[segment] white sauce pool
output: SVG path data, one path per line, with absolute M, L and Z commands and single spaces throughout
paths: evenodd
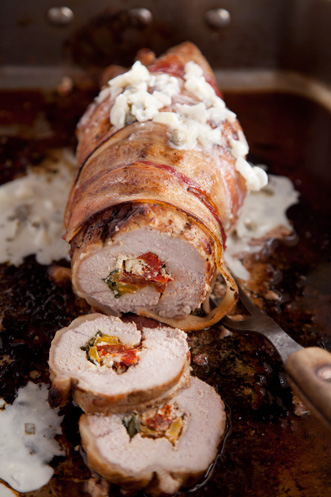
M 249 279 L 249 274 L 240 260 L 247 254 L 259 252 L 265 243 L 264 237 L 273 230 L 281 226 L 285 227 L 291 232 L 293 231 L 286 214 L 286 210 L 292 205 L 297 203 L 299 194 L 295 189 L 291 181 L 287 177 L 269 175 L 269 182 L 268 186 L 257 192 L 250 192 L 246 198 L 234 231 L 227 239 L 227 248 L 225 252 L 225 260 L 228 266 L 234 275 L 245 280 Z
M 18 396 L 12 405 L 5 405 L 0 412 L 0 478 L 6 482 L 14 489 L 20 492 L 29 492 L 40 488 L 50 480 L 54 471 L 48 464 L 55 456 L 65 455 L 58 443 L 54 439 L 54 435 L 62 433 L 60 424 L 64 416 L 58 416 L 58 409 L 50 409 L 48 402 L 48 389 L 46 385 L 42 384 L 37 385 L 31 382 L 18 391 Z M 0 489 L 0 497 L 10 495 L 7 488 L 2 485 Z
M 0 263 L 9 262 L 14 265 L 20 265 L 26 256 L 36 254 L 37 261 L 41 264 L 49 264 L 54 260 L 58 260 L 62 258 L 68 258 L 68 246 L 62 238 L 64 232 L 63 221 L 63 214 L 70 188 L 73 180 L 74 170 L 72 153 L 65 149 L 61 151 L 55 151 L 40 167 L 29 169 L 27 176 L 15 180 L 0 186 Z

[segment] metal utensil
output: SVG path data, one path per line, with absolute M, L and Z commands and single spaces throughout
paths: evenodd
M 237 281 L 239 292 L 239 300 L 250 316 L 239 321 L 226 317 L 221 320 L 221 324 L 230 331 L 245 333 L 256 333 L 264 335 L 276 349 L 284 363 L 285 369 L 291 386 L 301 399 L 322 422 L 331 430 L 331 354 L 327 351 L 318 347 L 310 347 L 304 348 L 295 341 L 270 317 L 256 307 L 245 293 Z

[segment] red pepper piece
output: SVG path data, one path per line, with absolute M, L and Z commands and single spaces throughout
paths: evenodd
M 154 286 L 158 292 L 162 293 L 165 289 L 167 283 L 173 279 L 169 276 L 161 273 L 162 268 L 163 264 L 159 257 L 155 253 L 149 252 L 137 257 L 138 260 L 142 260 L 145 264 L 142 268 L 142 273 L 141 275 L 130 273 L 124 270 L 122 274 L 119 279 L 119 283 L 126 283 L 134 285 L 141 288 L 145 286 L 150 285 Z
M 98 354 L 101 356 L 111 355 L 112 356 L 120 356 L 120 363 L 124 365 L 124 366 L 128 366 L 137 363 L 138 359 L 137 349 L 133 348 L 131 349 L 126 347 L 122 344 L 106 344 L 104 345 L 98 345 L 97 348 Z
M 161 410 L 161 412 L 158 412 L 154 417 L 148 418 L 145 420 L 145 424 L 150 428 L 156 431 L 166 431 L 169 427 L 171 424 L 173 420 L 171 413 L 171 406 L 167 404 L 165 404 Z

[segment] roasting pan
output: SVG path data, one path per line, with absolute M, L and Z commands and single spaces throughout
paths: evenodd
M 249 285 L 255 300 L 294 338 L 304 346 L 317 345 L 331 350 L 331 250 L 330 158 L 331 154 L 331 0 L 178 0 L 158 1 L 72 0 L 65 3 L 42 0 L 2 0 L 0 22 L 0 133 L 7 138 L 1 141 L 0 176 L 2 184 L 24 173 L 27 162 L 37 163 L 49 147 L 75 147 L 74 126 L 95 94 L 102 69 L 112 63 L 130 66 L 138 48 L 147 47 L 160 54 L 171 46 L 186 40 L 196 43 L 215 70 L 229 108 L 237 113 L 250 145 L 250 161 L 267 165 L 269 173 L 288 176 L 300 194 L 299 202 L 287 211 L 295 233 L 282 242 L 270 240 L 252 264 L 254 272 Z M 227 433 L 216 462 L 198 487 L 183 490 L 180 495 L 239 497 L 329 497 L 331 493 L 331 435 L 293 397 L 277 354 L 262 338 L 233 335 L 221 340 L 217 329 L 190 333 L 193 372 L 216 388 L 226 403 L 228 418 Z M 31 255 L 17 268 L 1 263 L 0 302 L 2 325 L 0 332 L 0 396 L 12 404 L 18 389 L 30 380 L 48 383 L 47 354 L 50 341 L 56 330 L 87 310 L 86 305 L 74 297 L 69 286 L 56 285 L 49 277 L 49 267 L 38 264 Z M 86 483 L 90 476 L 79 450 L 78 420 L 80 413 L 77 407 L 70 405 L 64 410 L 63 433 L 59 438 L 66 455 L 53 459 L 54 476 L 45 487 L 23 495 L 30 497 L 52 496 L 57 497 L 87 496 Z M 56 139 L 36 144 L 25 132 L 37 112 L 43 112 L 55 132 Z M 59 93 L 59 82 L 73 81 L 70 93 Z M 21 108 L 25 100 L 30 102 L 30 108 Z M 115 487 L 109 495 L 121 495 Z

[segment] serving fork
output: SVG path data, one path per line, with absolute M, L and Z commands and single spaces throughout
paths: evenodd
M 239 291 L 239 298 L 240 302 L 249 315 L 238 321 L 227 316 L 222 319 L 220 324 L 229 330 L 235 332 L 239 332 L 247 334 L 252 333 L 261 334 L 268 339 L 277 351 L 283 361 L 290 385 L 304 403 L 323 423 L 327 428 L 331 430 L 331 355 L 327 350 L 317 347 L 303 347 L 294 340 L 270 317 L 263 311 L 258 309 L 249 298 L 244 291 L 240 284 L 236 280 Z

